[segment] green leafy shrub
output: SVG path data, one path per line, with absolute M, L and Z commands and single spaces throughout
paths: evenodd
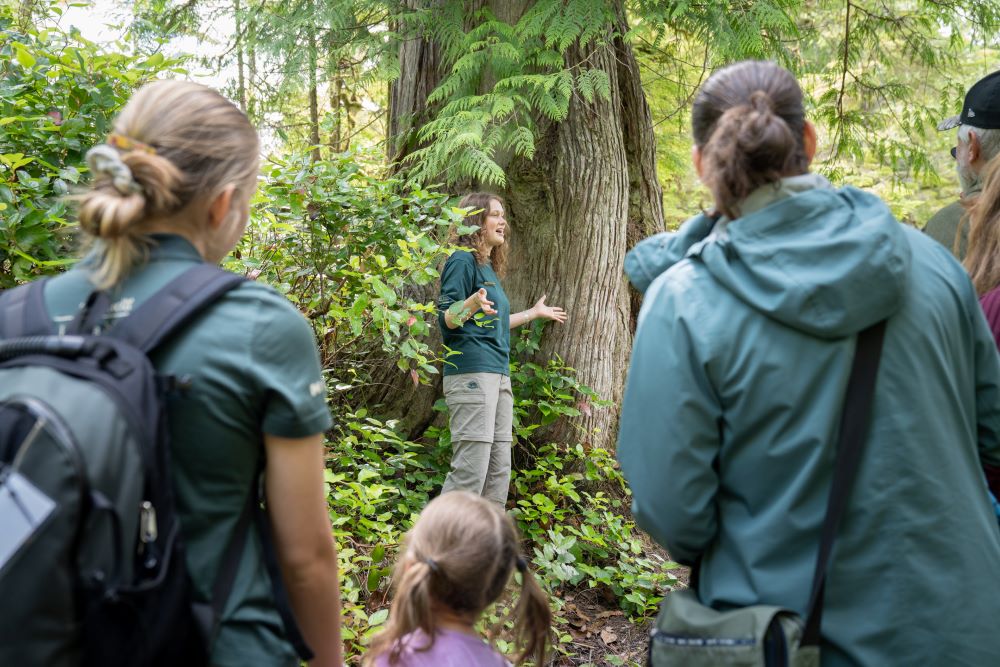
M 402 439 L 394 429 L 395 423 L 375 420 L 362 409 L 345 416 L 337 429 L 337 436 L 330 444 L 328 468 L 326 474 L 331 517 L 339 549 L 344 637 L 353 647 L 352 653 L 360 655 L 362 643 L 387 619 L 388 587 L 396 552 L 402 536 L 442 483 L 448 467 L 449 451 Z
M 89 148 L 105 139 L 112 119 L 134 89 L 167 70 L 175 71 L 179 62 L 166 59 L 162 54 L 125 54 L 112 52 L 87 40 L 75 31 L 67 33 L 58 28 L 21 31 L 14 29 L 14 6 L 0 3 L 0 290 L 43 274 L 52 273 L 73 262 L 73 244 L 65 197 L 86 171 L 83 157 Z M 61 10 L 54 3 L 49 11 L 57 14 Z
M 445 243 L 450 230 L 461 225 L 464 212 L 451 206 L 447 195 L 417 189 L 401 195 L 402 183 L 370 176 L 360 165 L 358 156 L 346 153 L 331 160 L 312 161 L 306 153 L 282 159 L 273 158 L 263 167 L 263 180 L 257 192 L 250 229 L 232 260 L 232 266 L 271 284 L 286 294 L 313 321 L 337 406 L 351 411 L 351 390 L 370 383 L 379 360 L 390 356 L 396 368 L 409 373 L 416 384 L 437 373 L 438 352 L 427 343 L 436 317 L 432 288 L 439 275 L 438 268 L 454 248 Z
M 654 612 L 664 590 L 678 583 L 670 572 L 677 565 L 653 554 L 627 513 L 628 490 L 611 454 L 605 450 L 574 444 L 538 444 L 538 426 L 564 416 L 572 421 L 590 407 L 604 406 L 591 389 L 579 383 L 574 370 L 556 358 L 542 362 L 535 359 L 543 327 L 526 328 L 517 340 L 511 366 L 515 404 L 515 431 L 523 464 L 514 466 L 512 486 L 513 514 L 525 539 L 525 551 L 543 585 L 552 593 L 556 611 L 557 651 L 572 654 L 572 635 L 566 630 L 569 620 L 562 612 L 562 592 L 580 588 L 600 588 L 605 596 L 616 599 L 627 615 L 639 621 Z M 391 572 L 403 537 L 424 506 L 440 489 L 450 465 L 450 435 L 447 427 L 430 427 L 418 443 L 404 439 L 395 428 L 396 422 L 375 420 L 363 409 L 344 415 L 329 445 L 329 469 L 327 473 L 331 513 L 340 550 L 342 596 L 344 600 L 344 634 L 352 656 L 360 656 L 369 637 L 386 622 Z M 483 625 L 493 625 L 508 612 L 505 601 L 485 614 Z M 442 399 L 437 409 L 447 410 Z
M 550 590 L 556 591 L 582 586 L 589 588 L 604 587 L 629 616 L 638 619 L 655 612 L 664 591 L 678 582 L 669 572 L 678 566 L 656 555 L 647 555 L 650 546 L 634 524 L 622 499 L 630 495 L 612 455 L 606 450 L 575 445 L 547 444 L 541 448 L 531 468 L 515 473 L 516 508 L 513 512 L 525 537 L 532 544 L 533 562 Z
M 532 442 L 537 429 L 551 424 L 561 418 L 574 418 L 591 412 L 595 408 L 607 407 L 609 403 L 601 400 L 593 390 L 578 381 L 575 370 L 567 365 L 558 355 L 551 359 L 539 360 L 540 342 L 545 326 L 544 322 L 536 320 L 530 326 L 522 327 L 513 341 L 510 372 L 514 396 L 514 431 L 522 442 Z

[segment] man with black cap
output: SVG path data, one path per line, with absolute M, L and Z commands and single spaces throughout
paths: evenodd
M 962 223 L 967 204 L 981 192 L 981 175 L 986 164 L 1000 153 L 1000 69 L 975 83 L 967 92 L 961 114 L 947 119 L 938 125 L 938 130 L 946 130 L 958 127 L 958 143 L 950 150 L 956 161 L 958 174 L 962 190 L 961 198 L 937 212 L 925 225 L 924 232 L 954 252 L 958 231 L 961 225 L 961 231 L 957 255 L 960 260 L 965 257 L 968 235 L 968 225 Z

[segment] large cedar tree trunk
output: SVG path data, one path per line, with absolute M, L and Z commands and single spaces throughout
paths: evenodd
M 642 90 L 638 67 L 630 46 L 619 39 L 607 43 L 568 50 L 565 65 L 603 69 L 611 83 L 611 98 L 590 104 L 575 96 L 566 120 L 556 123 L 537 118 L 536 153 L 532 160 L 517 159 L 505 165 L 509 185 L 504 191 L 512 233 L 509 269 L 503 283 L 515 311 L 529 307 L 545 292 L 549 304 L 564 306 L 570 318 L 565 325 L 548 324 L 542 347 L 543 356 L 557 354 L 578 371 L 578 378 L 612 404 L 584 419 L 585 433 L 558 427 L 547 435 L 612 449 L 638 302 L 621 272 L 625 253 L 637 240 L 664 228 L 661 190 L 656 177 L 654 136 L 650 115 Z M 417 39 L 401 48 L 401 76 L 393 86 L 390 127 L 405 128 L 407 120 L 426 114 L 425 99 L 441 77 L 427 66 L 440 63 L 433 45 Z M 497 17 L 514 24 L 533 3 L 525 0 L 483 0 Z M 413 413 L 422 407 L 413 403 L 408 423 L 426 423 L 427 419 Z M 413 146 L 403 141 L 398 145 L 397 159 Z M 624 10 L 618 1 L 618 28 L 624 28 Z
M 608 45 L 590 45 L 584 49 L 572 48 L 566 53 L 566 67 L 583 65 L 605 71 L 611 83 L 611 98 L 589 104 L 577 96 L 571 102 L 568 119 L 559 123 L 540 121 L 535 159 L 516 161 L 508 166 L 507 200 L 513 232 L 509 275 L 504 281 L 516 307 L 528 307 L 545 291 L 550 303 L 564 306 L 570 317 L 564 326 L 548 324 L 541 353 L 557 354 L 578 371 L 578 378 L 612 404 L 584 419 L 585 433 L 573 433 L 558 427 L 548 436 L 563 439 L 585 438 L 594 445 L 612 449 L 639 299 L 633 298 L 622 270 L 625 253 L 638 240 L 663 229 L 662 196 L 655 169 L 655 142 L 649 110 L 642 91 L 638 67 L 630 46 L 619 39 Z M 619 6 L 619 20 L 624 22 L 624 10 Z

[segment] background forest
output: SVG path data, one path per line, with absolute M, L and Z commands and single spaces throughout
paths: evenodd
M 511 365 L 515 397 L 515 472 L 510 505 L 557 611 L 555 664 L 640 664 L 644 661 L 643 629 L 664 591 L 683 582 L 683 574 L 637 530 L 628 513 L 628 491 L 612 458 L 619 405 L 639 301 L 620 271 L 625 253 L 641 237 L 676 226 L 708 203 L 689 166 L 689 108 L 695 90 L 717 66 L 748 57 L 776 59 L 798 75 L 822 137 L 815 170 L 884 196 L 904 223 L 919 226 L 959 192 L 949 151 L 955 136 L 933 130 L 941 119 L 958 113 L 966 86 L 1000 66 L 1000 2 L 985 0 L 151 0 L 89 3 L 0 0 L 0 289 L 67 267 L 79 255 L 66 196 L 88 180 L 82 155 L 109 132 L 109 121 L 136 87 L 156 77 L 192 77 L 222 88 L 260 127 L 266 151 L 249 233 L 227 265 L 281 290 L 311 319 L 320 345 L 337 426 L 328 435 L 329 505 L 339 548 L 349 662 L 357 664 L 367 637 L 387 619 L 389 574 L 400 537 L 442 482 L 449 458 L 449 436 L 440 387 L 441 349 L 433 303 L 450 233 L 463 225 L 455 196 L 476 186 L 504 195 L 511 222 L 512 261 L 505 284 L 515 310 L 528 307 L 544 291 L 570 314 L 568 324 L 522 330 Z M 85 14 L 107 17 L 106 40 L 89 41 L 70 19 Z

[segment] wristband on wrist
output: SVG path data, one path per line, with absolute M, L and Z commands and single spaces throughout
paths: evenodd
M 471 313 L 469 308 L 466 307 L 463 302 L 456 301 L 446 310 L 451 316 L 452 321 L 459 324 L 463 324 L 469 317 Z

